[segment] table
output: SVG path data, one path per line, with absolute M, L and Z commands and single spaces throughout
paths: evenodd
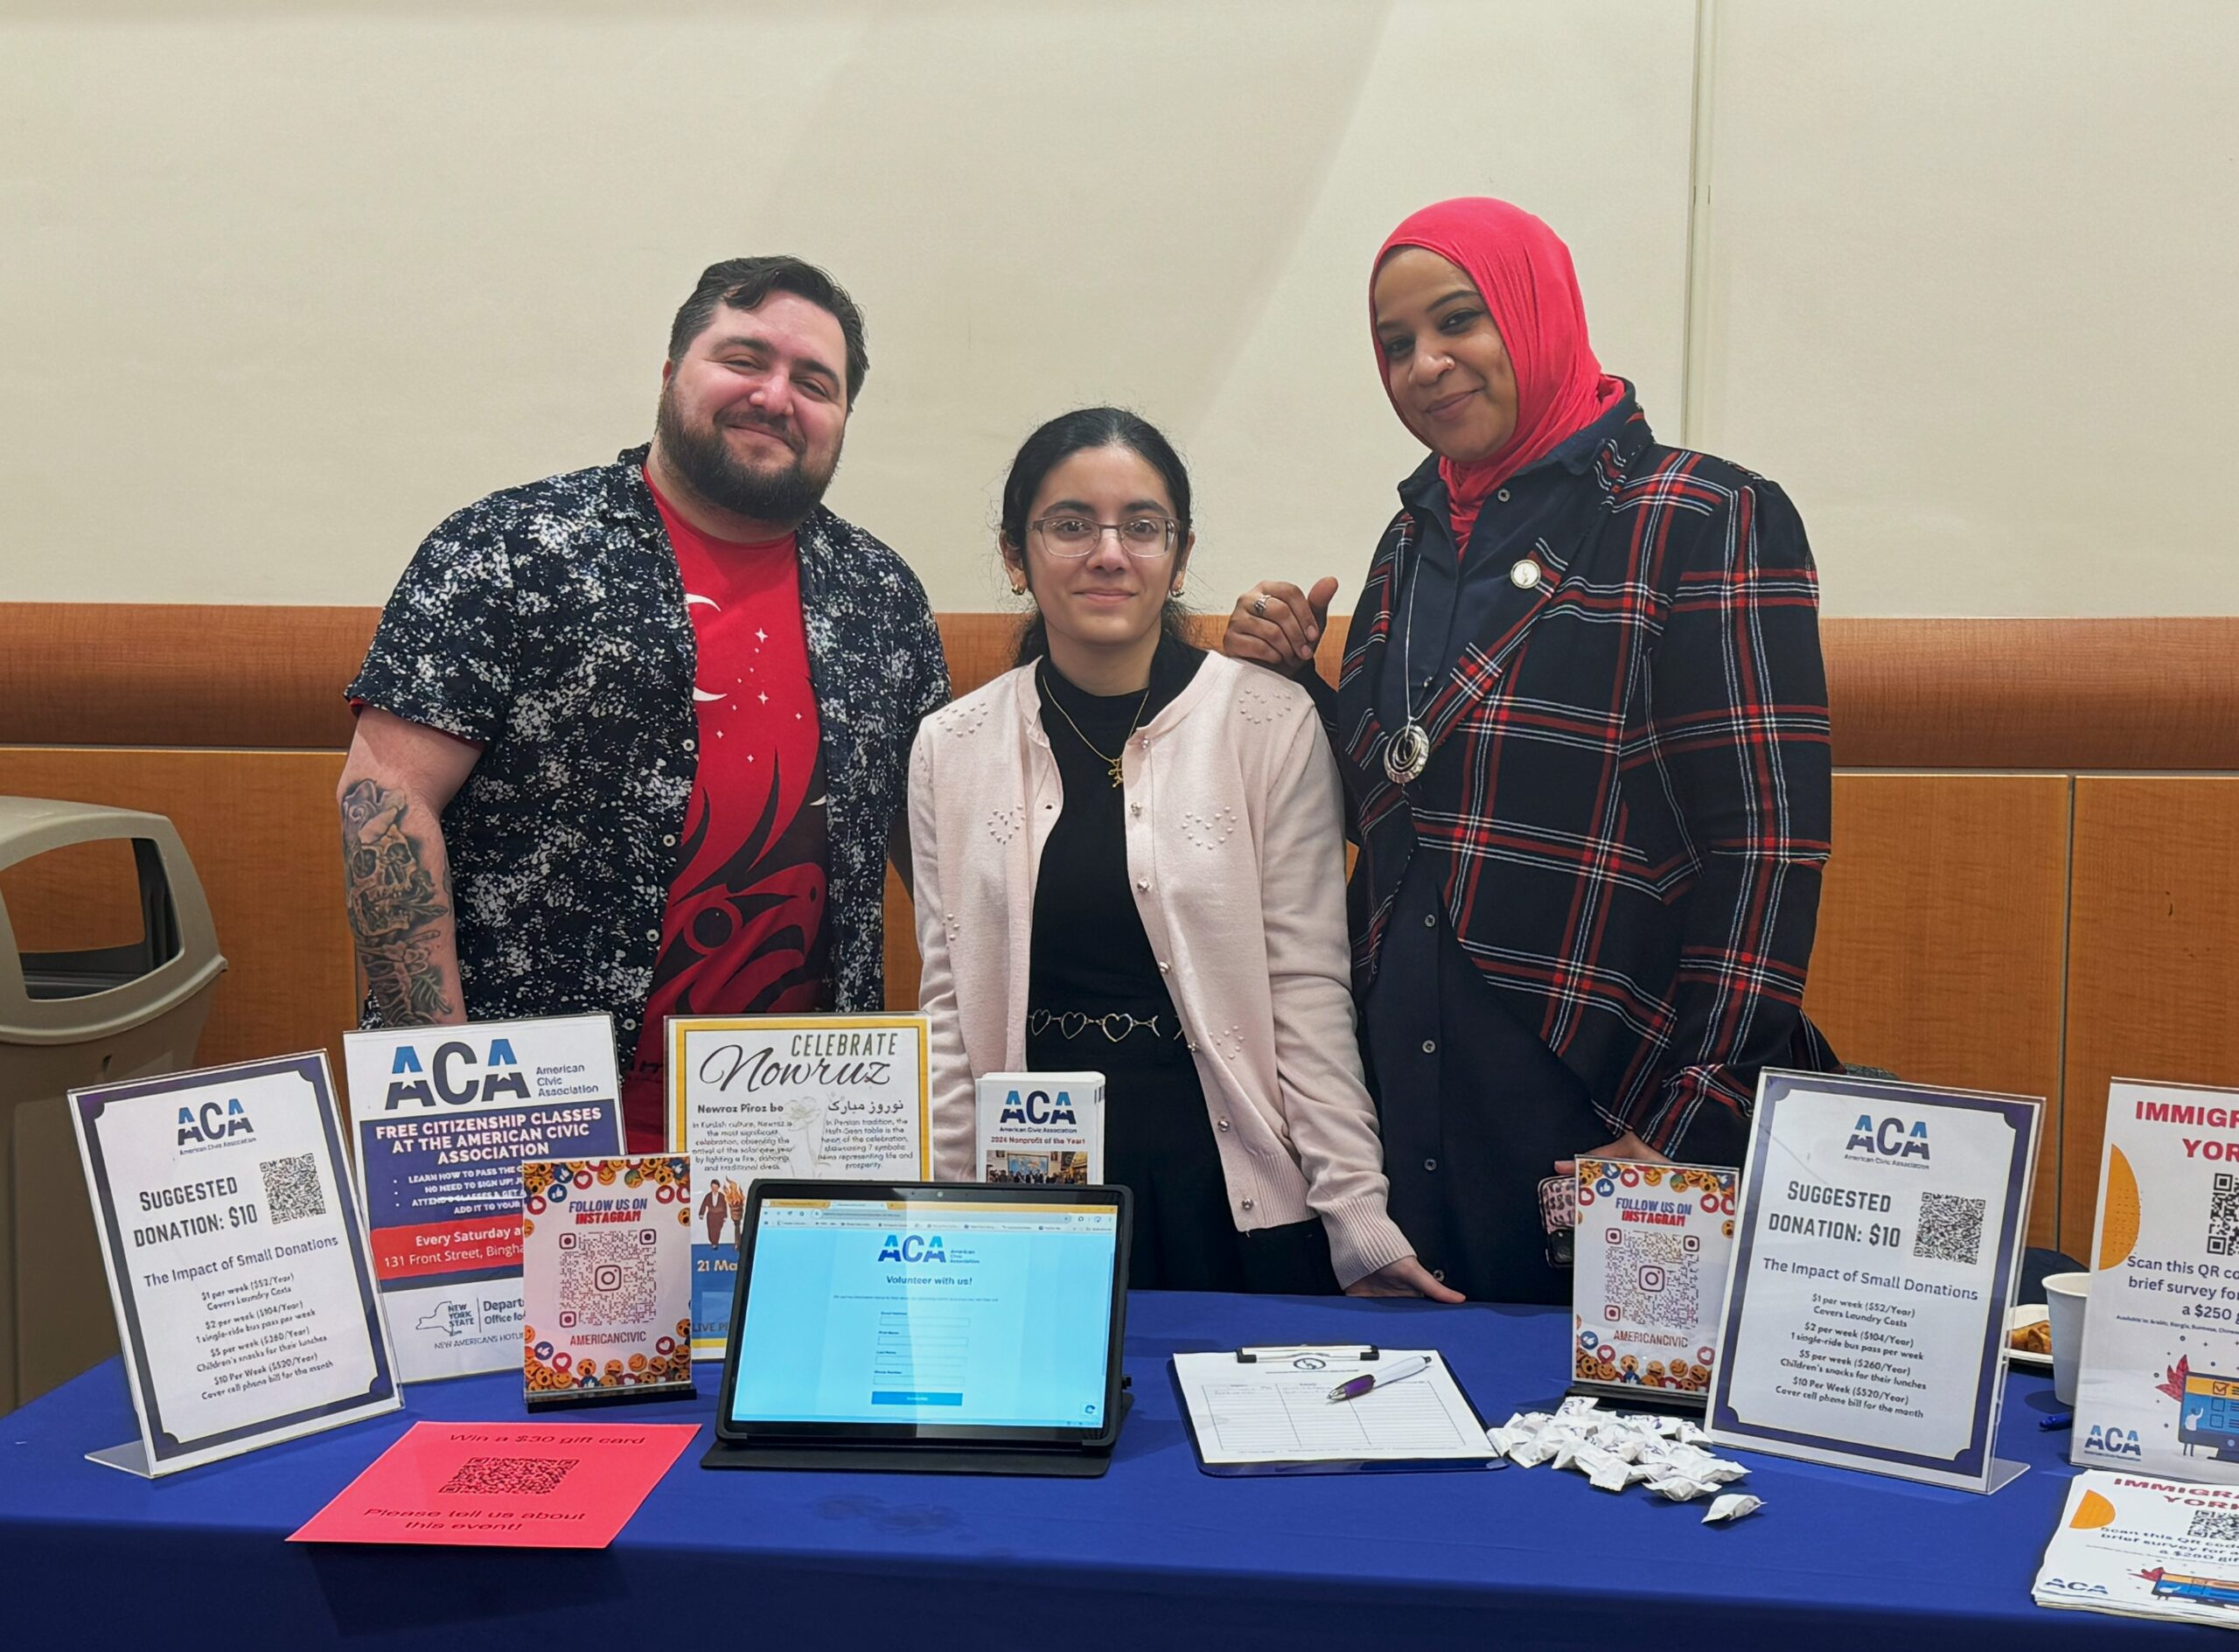
M 2000 1448 L 2033 1471 L 1991 1498 L 1746 1454 L 1764 1511 L 1729 1528 L 1701 1525 L 1702 1506 L 1594 1490 L 1577 1474 L 1538 1470 L 1234 1480 L 1199 1473 L 1167 1370 L 1171 1353 L 1308 1340 L 1440 1347 L 1489 1422 L 1552 1401 L 1566 1370 L 1568 1315 L 1560 1309 L 1143 1293 L 1131 1300 L 1125 1358 L 1137 1398 L 1108 1478 L 1098 1481 L 701 1472 L 695 1441 L 610 1551 L 582 1552 L 286 1545 L 282 1540 L 416 1420 L 520 1418 L 519 1379 L 471 1377 L 411 1388 L 404 1412 L 150 1483 L 81 1460 L 133 1432 L 129 1400 L 114 1360 L 0 1421 L 0 1551 L 8 1581 L 0 1641 L 12 1646 L 470 1648 L 666 1646 L 946 1649 L 1181 1649 L 1609 1646 L 1623 1635 L 1656 1652 L 1801 1644 L 1812 1651 L 2198 1642 L 2214 1631 L 2033 1607 L 2028 1589 L 2067 1489 L 2066 1436 L 2037 1427 L 2054 1403 L 2044 1377 L 2012 1375 Z M 564 1415 L 634 1421 L 704 1420 L 711 1412 L 715 1371 L 702 1367 L 703 1399 Z

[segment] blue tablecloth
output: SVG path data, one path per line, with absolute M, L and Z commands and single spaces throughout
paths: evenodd
M 2067 1436 L 2037 1427 L 2054 1403 L 2044 1377 L 2012 1376 L 2001 1449 L 2033 1471 L 1990 1498 L 1748 1455 L 1765 1510 L 1730 1528 L 1701 1525 L 1701 1506 L 1594 1490 L 1579 1474 L 1538 1470 L 1235 1480 L 1199 1473 L 1167 1371 L 1169 1354 L 1252 1343 L 1361 1341 L 1441 1348 L 1489 1422 L 1554 1398 L 1566 1363 L 1562 1310 L 1139 1293 L 1131 1301 L 1126 1358 L 1138 1398 L 1108 1478 L 1089 1481 L 701 1471 L 702 1432 L 610 1551 L 581 1552 L 289 1545 L 281 1541 L 417 1419 L 520 1418 L 519 1379 L 479 1377 L 412 1388 L 402 1413 L 150 1483 L 84 1461 L 81 1454 L 131 1435 L 129 1401 L 114 1361 L 0 1421 L 0 1551 L 7 1580 L 0 1641 L 11 1646 L 589 1648 L 878 1644 L 911 1652 L 1019 1647 L 1150 1652 L 1266 1647 L 1615 1646 L 1624 1636 L 1653 1652 L 1796 1643 L 1810 1652 L 2167 1642 L 2214 1632 L 2033 1607 L 2028 1588 L 2065 1494 Z M 703 1399 L 565 1418 L 702 1421 L 712 1413 L 715 1370 L 703 1367 Z

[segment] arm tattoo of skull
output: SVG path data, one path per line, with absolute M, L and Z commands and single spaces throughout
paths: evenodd
M 451 913 L 448 887 L 441 887 L 422 861 L 420 848 L 402 827 L 409 806 L 404 793 L 364 778 L 351 787 L 341 802 L 347 911 L 371 991 L 386 1025 L 425 1024 L 450 1010 L 434 951 L 434 927 Z

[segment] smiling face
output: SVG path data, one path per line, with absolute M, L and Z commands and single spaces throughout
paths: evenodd
M 1085 555 L 1060 555 L 1082 524 L 1175 523 L 1178 513 L 1158 470 L 1130 447 L 1108 445 L 1076 450 L 1050 468 L 1029 507 L 1025 546 L 1003 543 L 1005 561 L 1032 591 L 1048 631 L 1053 663 L 1070 678 L 1083 682 L 1083 656 L 1148 654 L 1155 650 L 1164 605 L 1182 577 L 1195 536 L 1181 540 L 1149 556 L 1134 555 L 1123 542 L 1125 533 L 1095 530 Z
M 820 500 L 839 461 L 847 414 L 845 338 L 836 317 L 811 301 L 781 289 L 751 311 L 720 305 L 709 324 L 676 361 L 666 365 L 656 421 L 656 456 L 708 504 L 750 520 L 790 529 Z
M 1443 457 L 1460 464 L 1477 464 L 1496 455 L 1516 432 L 1518 395 L 1512 363 L 1483 300 L 1465 271 L 1425 247 L 1402 247 L 1383 261 L 1372 289 L 1375 331 L 1388 392 L 1407 429 Z

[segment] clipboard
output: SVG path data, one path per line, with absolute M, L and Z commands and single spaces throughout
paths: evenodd
M 1481 1415 L 1437 1350 L 1385 1349 L 1361 1344 L 1303 1344 L 1245 1348 L 1224 1353 L 1177 1354 L 1169 1359 L 1169 1376 L 1201 1473 L 1217 1477 L 1470 1470 L 1508 1467 L 1486 1440 Z M 1430 1369 L 1351 1401 L 1330 1402 L 1328 1391 L 1345 1379 L 1419 1354 L 1430 1358 Z

